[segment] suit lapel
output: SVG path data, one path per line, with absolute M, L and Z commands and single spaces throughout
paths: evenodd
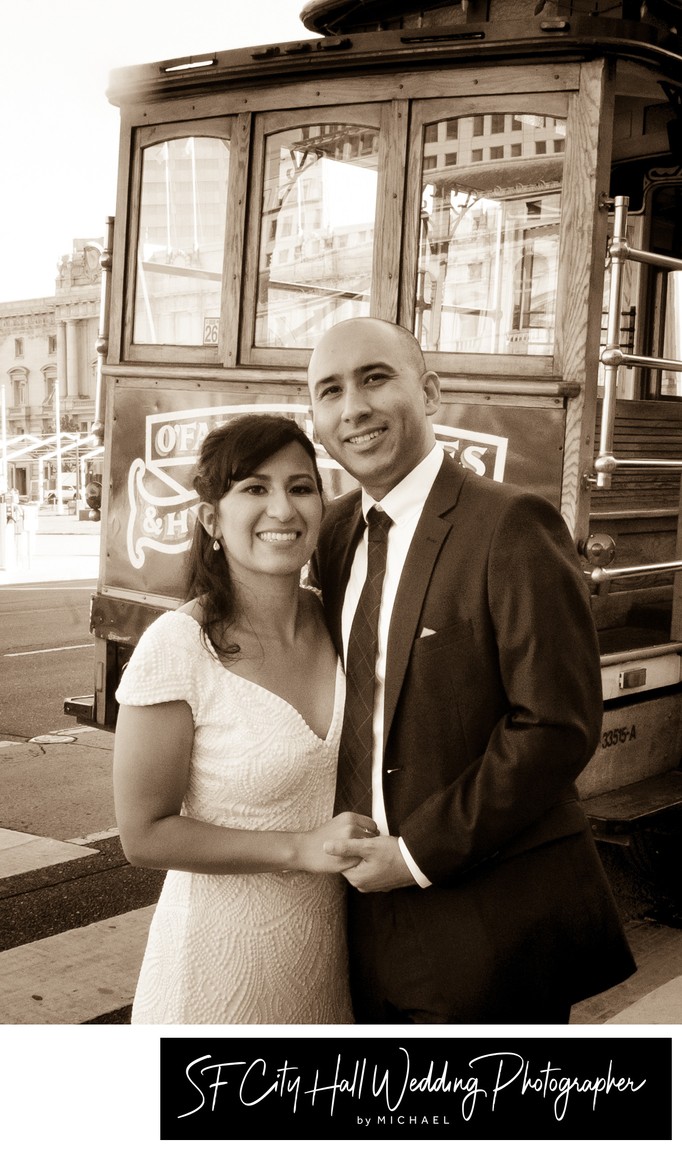
M 405 561 L 393 610 L 387 652 L 384 717 L 384 750 L 395 712 L 425 598 L 440 551 L 452 527 L 452 521 L 447 516 L 457 502 L 464 477 L 462 469 L 446 456 L 427 499 Z

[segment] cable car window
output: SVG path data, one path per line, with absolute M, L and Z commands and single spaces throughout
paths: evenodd
M 665 319 L 662 358 L 675 361 L 682 362 L 682 272 L 678 271 L 668 272 L 667 283 L 667 303 Z M 673 396 L 678 397 L 682 395 L 682 376 L 679 371 L 675 372 L 670 369 L 662 369 L 661 374 L 661 395 L 665 397 Z
M 652 276 L 652 284 L 655 303 L 652 327 L 653 345 L 650 353 L 667 360 L 682 362 L 682 270 L 657 270 Z M 677 183 L 654 188 L 652 195 L 651 247 L 654 252 L 678 259 L 682 258 L 682 185 Z M 682 374 L 669 368 L 650 372 L 656 383 L 649 391 L 664 398 L 682 396 Z
M 376 128 L 344 123 L 326 122 L 273 133 L 266 138 L 258 268 L 259 276 L 256 315 L 255 344 L 260 347 L 310 348 L 324 331 L 339 320 L 369 314 L 379 165 L 379 133 Z
M 217 345 L 220 316 L 221 284 L 224 253 L 230 141 L 214 137 L 188 136 L 152 144 L 142 149 L 142 170 L 138 238 L 133 339 L 135 344 L 196 346 Z
M 423 348 L 432 351 L 550 356 L 554 353 L 562 183 L 566 119 L 525 113 L 494 113 L 443 120 L 425 126 L 423 147 L 421 203 L 415 332 Z

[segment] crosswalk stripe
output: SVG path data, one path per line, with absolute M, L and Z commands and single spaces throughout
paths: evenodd
M 138 976 L 154 906 L 149 906 L 16 947 L 0 954 L 0 1024 L 82 1024 L 130 1004 Z
M 0 879 L 25 873 L 78 858 L 94 855 L 98 853 L 95 849 L 78 844 L 4 829 L 0 829 Z

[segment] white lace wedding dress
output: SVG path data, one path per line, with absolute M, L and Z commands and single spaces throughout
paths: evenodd
M 347 979 L 343 877 L 292 872 L 216 875 L 168 871 L 154 915 L 133 1006 L 132 1023 L 196 1024 L 350 1024 L 352 1017 Z M 344 697 L 344 675 L 337 669 L 334 714 L 325 740 L 318 737 L 292 705 L 264 688 L 228 670 L 204 648 L 198 623 L 188 614 L 169 612 L 154 622 L 141 639 L 122 678 L 117 695 L 118 702 L 137 706 L 183 698 L 191 706 L 195 729 L 189 784 L 182 810 L 188 816 L 222 825 L 257 830 L 308 830 L 331 817 Z

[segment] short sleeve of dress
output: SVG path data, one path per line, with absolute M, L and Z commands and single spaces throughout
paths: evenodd
M 142 635 L 124 671 L 115 696 L 119 704 L 139 706 L 178 700 L 188 701 L 195 720 L 199 701 L 198 680 L 202 655 L 210 657 L 202 648 L 200 627 L 192 617 L 184 613 L 168 612 L 154 621 Z

